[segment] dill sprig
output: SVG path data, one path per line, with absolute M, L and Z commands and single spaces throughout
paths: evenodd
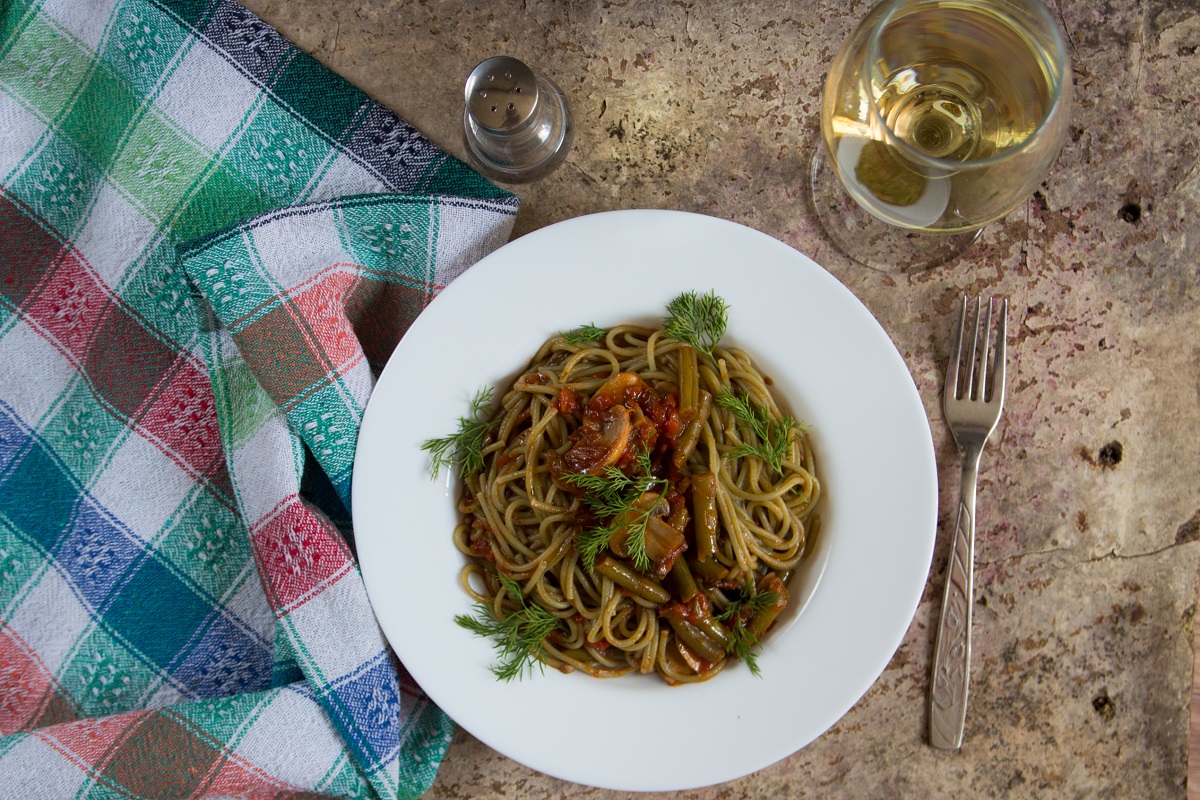
M 679 295 L 667 305 L 668 316 L 664 328 L 665 334 L 706 354 L 716 363 L 715 349 L 727 329 L 729 305 L 712 291 L 705 295 L 690 291 Z
M 490 386 L 477 391 L 471 403 L 471 416 L 459 418 L 458 429 L 455 433 L 445 437 L 429 439 L 422 444 L 421 449 L 430 453 L 431 479 L 437 480 L 441 467 L 451 468 L 457 462 L 460 466 L 460 476 L 465 478 L 481 470 L 484 466 L 483 445 L 487 431 L 499 421 L 483 419 L 494 392 Z
M 654 565 L 646 553 L 645 537 L 650 518 L 661 502 L 661 498 L 650 509 L 644 510 L 637 508 L 631 503 L 607 525 L 588 528 L 580 532 L 576 538 L 575 547 L 585 568 L 590 572 L 594 571 L 596 560 L 619 530 L 625 529 L 629 532 L 624 546 L 636 569 L 641 572 L 649 572 Z
M 792 416 L 786 414 L 781 420 L 773 420 L 766 407 L 755 402 L 747 395 L 737 395 L 727 391 L 718 394 L 716 399 L 719 406 L 732 412 L 735 417 L 746 425 L 756 438 L 754 442 L 742 442 L 729 453 L 731 457 L 757 456 L 778 473 L 782 473 L 783 463 L 794 438 L 793 431 L 800 427 Z
M 624 517 L 625 526 L 628 531 L 625 547 L 631 558 L 635 567 L 639 572 L 646 573 L 652 569 L 653 564 L 646 552 L 646 531 L 652 514 L 662 502 L 661 494 L 652 507 L 645 510 L 635 509 L 627 513 Z
M 596 326 L 592 324 L 581 326 L 570 331 L 560 332 L 560 334 L 567 343 L 575 345 L 580 345 L 593 342 L 599 342 L 604 340 L 607 334 L 607 329 Z
M 609 466 L 597 474 L 573 473 L 566 475 L 564 479 L 585 490 L 584 501 L 593 512 L 603 518 L 618 515 L 627 508 L 626 496 L 640 482 L 626 475 L 615 466 Z
M 496 617 L 492 605 L 476 604 L 476 616 L 456 615 L 455 622 L 460 626 L 480 636 L 491 638 L 500 662 L 490 668 L 496 677 L 507 682 L 522 677 L 527 673 L 532 676 L 535 661 L 544 673 L 544 664 L 539 657 L 543 639 L 559 626 L 560 620 L 543 607 L 526 601 L 518 583 L 508 576 L 500 575 L 499 579 L 508 595 L 518 604 L 519 608 L 501 619 Z
M 638 474 L 632 477 L 611 465 L 598 474 L 571 473 L 563 479 L 585 490 L 584 501 L 595 515 L 603 519 L 611 519 L 610 524 L 584 529 L 576 538 L 575 546 L 586 569 L 592 573 L 597 558 L 617 532 L 623 528 L 628 530 L 626 548 L 636 568 L 643 572 L 649 571 L 653 565 L 645 551 L 645 534 L 650 518 L 662 501 L 663 493 L 650 509 L 641 509 L 636 504 L 643 494 L 657 487 L 667 488 L 668 480 L 652 476 L 649 452 L 640 451 L 637 458 Z
M 608 545 L 615 532 L 615 528 L 611 526 L 598 526 L 581 530 L 575 540 L 575 547 L 583 564 L 589 573 L 594 572 L 595 562 L 599 555 Z
M 718 621 L 731 623 L 729 627 L 729 638 L 726 644 L 726 651 L 747 665 L 753 675 L 761 678 L 761 672 L 753 648 L 759 644 L 758 639 L 745 628 L 744 619 L 769 608 L 779 603 L 781 596 L 778 592 L 757 592 L 735 600 L 714 616 Z

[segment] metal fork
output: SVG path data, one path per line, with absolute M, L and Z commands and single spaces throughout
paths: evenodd
M 969 350 L 964 348 L 968 330 L 968 299 L 964 297 L 948 369 L 944 397 L 944 416 L 958 446 L 962 466 L 961 493 L 932 670 L 930 692 L 930 744 L 938 749 L 957 750 L 962 746 L 968 691 L 973 595 L 973 574 L 977 475 L 982 452 L 1002 413 L 1005 380 L 1007 300 L 1001 300 L 998 327 L 989 372 L 989 353 L 993 346 L 990 338 L 994 300 L 989 298 L 985 316 L 981 298 L 976 300 Z

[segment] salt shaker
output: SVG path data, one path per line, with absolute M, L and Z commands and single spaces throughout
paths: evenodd
M 507 56 L 496 56 L 481 62 L 469 75 L 465 85 L 464 139 L 469 157 L 478 169 L 495 180 L 512 183 L 532 181 L 545 176 L 559 166 L 571 148 L 574 134 L 573 120 L 562 92 L 552 81 L 536 73 L 521 61 Z

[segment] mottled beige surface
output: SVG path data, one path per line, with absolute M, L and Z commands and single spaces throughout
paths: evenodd
M 390 2 L 366 0 L 248 0 L 247 7 L 460 157 L 461 83 L 473 65 L 491 54 L 513 54 L 554 78 L 568 95 L 578 126 L 575 150 L 565 166 L 540 184 L 517 190 L 523 200 L 517 234 L 589 212 L 634 207 L 674 208 L 716 215 L 758 228 L 816 258 L 863 300 L 894 338 L 926 400 L 943 477 L 939 537 L 929 584 L 904 643 L 878 682 L 846 717 L 812 745 L 762 772 L 724 785 L 677 795 L 686 798 L 1098 797 L 1184 798 L 1200 529 L 1200 360 L 1197 261 L 1190 246 L 1199 243 L 1200 12 L 1189 2 L 1057 2 L 1052 7 L 1068 32 L 1077 88 L 1070 141 L 1037 197 L 993 227 L 961 262 L 913 277 L 891 277 L 859 268 L 829 248 L 806 204 L 807 161 L 817 141 L 817 111 L 825 68 L 842 38 L 870 6 L 862 2 Z M 957 460 L 937 402 L 954 304 L 962 292 L 1003 294 L 1011 300 L 1010 387 L 1005 416 L 981 473 L 974 671 L 965 748 L 955 755 L 933 751 L 924 744 L 927 674 L 957 486 Z M 552 780 L 503 758 L 463 733 L 457 737 L 428 798 L 612 797 L 616 794 Z

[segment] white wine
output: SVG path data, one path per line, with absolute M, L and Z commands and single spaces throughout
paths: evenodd
M 948 232 L 976 229 L 1008 212 L 1029 196 L 1062 145 L 1071 86 L 1062 39 L 1045 9 L 1035 2 L 1022 5 L 1001 0 L 901 0 L 875 8 L 843 48 L 828 75 L 822 113 L 822 130 L 832 165 L 851 196 L 868 211 L 888 223 L 911 229 Z

